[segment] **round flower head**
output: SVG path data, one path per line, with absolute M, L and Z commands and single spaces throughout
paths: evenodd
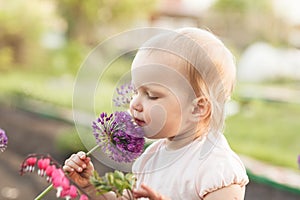
M 108 154 L 109 157 L 118 162 L 131 162 L 139 156 L 143 152 L 144 146 L 143 130 L 134 122 L 132 118 L 128 112 L 115 112 L 109 116 L 104 111 L 99 117 L 96 121 L 93 122 L 93 129 L 94 135 L 96 139 L 97 144 L 101 147 L 104 152 Z
M 8 143 L 8 139 L 6 135 L 4 130 L 0 129 L 0 151 L 3 152 L 6 148 Z

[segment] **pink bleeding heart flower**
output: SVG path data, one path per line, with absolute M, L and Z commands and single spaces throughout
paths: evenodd
M 77 193 L 77 188 L 75 186 L 71 185 L 69 189 L 65 190 L 62 191 L 61 196 L 62 197 L 63 197 L 67 200 L 74 199 L 76 198 L 78 194 Z
M 37 164 L 39 169 L 38 171 L 38 175 L 43 176 L 45 175 L 45 172 L 47 168 L 50 164 L 50 159 L 48 158 L 44 158 L 46 159 L 39 159 Z
M 75 186 L 71 185 L 70 187 L 69 194 L 71 198 L 76 198 L 78 194 L 77 193 L 77 188 Z
M 81 195 L 79 200 L 88 200 L 88 197 L 84 194 Z
M 36 157 L 30 157 L 25 161 L 25 165 L 23 166 L 24 170 L 24 171 L 29 172 L 33 172 L 35 168 L 35 166 L 37 159 Z
M 62 179 L 60 178 L 64 177 L 64 173 L 62 169 L 55 169 L 57 170 L 53 170 L 52 174 L 52 178 L 53 180 L 58 179 Z
M 53 171 L 57 170 L 56 169 L 56 166 L 54 165 L 49 165 L 46 169 L 45 171 L 46 177 L 47 182 L 51 182 L 52 180 L 52 175 Z
M 64 173 L 61 169 L 57 169 L 52 172 L 52 181 L 53 187 L 57 189 L 57 195 L 56 193 L 57 198 L 62 196 L 61 195 L 63 190 L 68 190 L 70 188 L 70 184 L 68 179 L 65 177 Z
M 30 154 L 23 162 L 21 165 L 20 174 L 22 175 L 29 171 L 33 172 L 36 164 L 38 168 L 38 175 L 45 177 L 48 182 L 52 183 L 51 188 L 55 188 L 58 192 L 56 194 L 57 198 L 64 198 L 67 200 L 75 199 L 77 198 L 79 193 L 77 188 L 73 185 L 70 184 L 70 181 L 65 174 L 58 163 L 48 155 L 36 154 Z M 40 199 L 46 194 L 50 191 L 49 186 L 46 191 L 45 189 L 36 199 Z M 82 199 L 84 200 L 88 199 L 83 196 Z

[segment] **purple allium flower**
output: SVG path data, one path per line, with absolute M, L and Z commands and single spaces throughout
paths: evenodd
M 0 151 L 3 152 L 6 148 L 8 143 L 8 139 L 5 133 L 5 131 L 0 128 Z
M 96 139 L 97 144 L 101 147 L 103 151 L 109 155 L 109 157 L 118 162 L 131 162 L 139 156 L 143 152 L 145 140 L 144 139 L 144 134 L 142 128 L 135 123 L 131 116 L 128 112 L 115 112 L 112 114 L 108 115 L 104 111 L 99 117 L 96 121 L 94 121 L 92 126 L 94 135 Z
M 135 92 L 134 87 L 132 84 L 133 83 L 126 83 L 117 88 L 116 91 L 117 93 L 116 98 L 113 99 L 114 105 L 118 107 L 128 107 L 133 96 Z

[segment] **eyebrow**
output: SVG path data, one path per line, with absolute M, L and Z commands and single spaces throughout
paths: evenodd
M 153 88 L 149 88 L 152 86 L 153 87 L 157 87 L 162 88 L 164 87 L 158 84 L 150 83 L 148 84 L 140 85 L 139 88 L 151 90 Z M 149 85 L 151 86 L 148 86 Z
M 157 84 L 148 84 L 146 85 L 142 85 L 138 88 L 135 89 L 138 89 L 145 90 L 150 92 L 154 94 L 161 95 L 159 94 L 163 94 L 168 91 L 165 91 L 166 88 L 161 85 Z M 151 89 L 148 85 L 154 86 L 153 87 L 153 89 L 151 86 Z

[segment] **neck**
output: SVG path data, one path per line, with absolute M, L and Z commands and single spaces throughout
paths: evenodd
M 206 130 L 202 129 L 203 130 L 197 129 L 192 129 L 175 136 L 167 139 L 166 146 L 167 149 L 170 150 L 174 150 L 179 149 L 191 143 L 191 142 L 205 134 Z

